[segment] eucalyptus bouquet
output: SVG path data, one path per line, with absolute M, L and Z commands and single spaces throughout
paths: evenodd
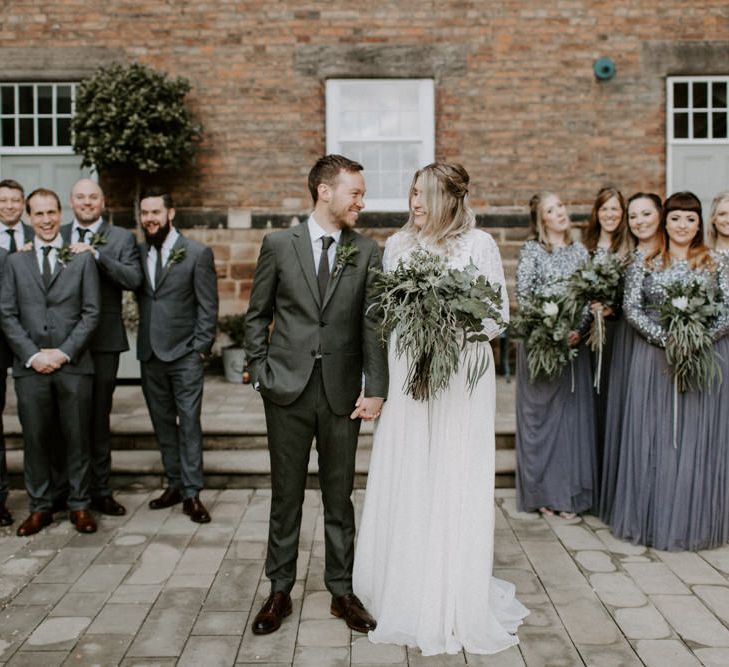
M 393 271 L 375 271 L 375 299 L 371 308 L 377 308 L 382 315 L 381 336 L 386 342 L 394 331 L 397 356 L 407 358 L 408 368 L 404 390 L 416 400 L 428 400 L 447 387 L 453 375 L 458 371 L 461 361 L 461 352 L 468 342 L 488 342 L 483 320 L 491 319 L 502 325 L 501 308 L 503 296 L 500 285 L 493 285 L 477 272 L 477 267 L 472 263 L 463 269 L 448 268 L 444 259 L 420 247 L 413 252 L 406 261 L 401 260 Z M 470 392 L 487 370 L 489 361 L 488 350 L 482 346 L 475 346 L 468 351 L 467 385 Z
M 721 370 L 717 360 L 710 329 L 715 320 L 722 312 L 722 305 L 717 300 L 713 289 L 696 280 L 686 283 L 677 280 L 666 287 L 666 300 L 661 304 L 653 307 L 658 311 L 660 320 L 667 329 L 668 335 L 665 346 L 666 359 L 673 375 L 676 387 L 679 392 L 695 390 L 709 389 L 715 381 L 721 381 Z
M 566 365 L 576 358 L 578 351 L 577 347 L 569 347 L 567 340 L 569 332 L 577 328 L 575 321 L 576 314 L 569 295 L 547 295 L 538 291 L 522 302 L 518 313 L 511 323 L 512 336 L 524 342 L 530 381 L 534 382 L 540 378 L 551 380 L 559 376 Z
M 576 316 L 576 310 L 585 303 L 598 302 L 604 306 L 615 310 L 622 299 L 622 278 L 629 259 L 614 253 L 607 253 L 603 255 L 597 255 L 587 261 L 569 278 L 567 288 Z M 602 364 L 602 353 L 606 340 L 605 316 L 601 308 L 594 310 L 587 342 L 588 347 L 598 355 L 597 366 L 593 385 L 599 392 Z

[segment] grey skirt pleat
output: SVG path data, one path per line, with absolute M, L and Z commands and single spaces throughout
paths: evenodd
M 555 381 L 529 381 L 524 345 L 519 343 L 517 351 L 516 442 L 517 467 L 516 472 L 517 503 L 521 511 L 533 511 L 543 506 L 558 510 L 581 513 L 590 509 L 596 487 L 597 473 L 595 407 L 589 351 L 581 344 L 577 358 Z M 574 375 L 574 393 L 571 389 Z

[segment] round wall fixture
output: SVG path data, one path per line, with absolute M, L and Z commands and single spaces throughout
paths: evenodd
M 594 63 L 593 66 L 594 73 L 598 80 L 610 80 L 615 74 L 616 69 L 614 61 L 609 57 L 599 57 Z

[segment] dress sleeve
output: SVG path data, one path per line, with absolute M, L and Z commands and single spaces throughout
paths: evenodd
M 719 260 L 717 263 L 718 267 L 716 273 L 717 284 L 718 288 L 717 299 L 722 309 L 710 331 L 713 340 L 716 341 L 729 334 L 729 266 L 725 260 Z
M 495 287 L 500 287 L 501 295 L 500 311 L 504 324 L 500 325 L 492 319 L 484 319 L 484 331 L 491 340 L 499 335 L 505 328 L 509 320 L 509 301 L 501 259 L 498 246 L 489 233 L 477 231 L 478 239 L 474 252 L 473 260 L 476 265 L 479 274 L 483 275 L 490 284 Z
M 535 242 L 527 241 L 522 248 L 520 252 L 517 267 L 516 290 L 517 301 L 521 307 L 523 302 L 531 297 L 535 286 L 538 282 L 537 277 L 538 260 L 537 255 L 538 246 Z
M 647 316 L 643 291 L 643 284 L 647 273 L 644 262 L 637 258 L 626 271 L 623 308 L 626 319 L 650 344 L 665 347 L 667 332 L 665 328 Z

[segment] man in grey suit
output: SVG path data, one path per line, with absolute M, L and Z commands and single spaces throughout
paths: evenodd
M 89 509 L 90 502 L 88 486 L 90 418 L 93 364 L 88 345 L 99 318 L 100 302 L 98 274 L 91 254 L 74 255 L 63 245 L 60 230 L 61 205 L 58 196 L 50 190 L 38 189 L 28 196 L 26 207 L 36 236 L 29 252 L 15 253 L 7 258 L 0 296 L 0 322 L 15 357 L 13 372 L 24 441 L 24 470 L 26 489 L 30 498 L 30 515 L 16 531 L 19 536 L 33 535 L 52 522 L 51 475 L 51 458 L 49 449 L 59 428 L 68 446 L 66 462 L 70 491 L 68 499 L 71 520 L 80 533 L 96 532 L 96 523 Z
M 104 194 L 99 185 L 90 179 L 81 179 L 72 188 L 70 200 L 75 220 L 61 228 L 61 236 L 74 254 L 89 253 L 94 257 L 99 274 L 101 291 L 101 310 L 99 323 L 90 344 L 94 367 L 91 444 L 91 467 L 90 488 L 92 509 L 108 515 L 120 516 L 125 514 L 125 508 L 113 498 L 109 481 L 111 472 L 111 443 L 110 420 L 120 353 L 129 349 L 126 331 L 122 317 L 122 290 L 136 291 L 142 283 L 142 271 L 137 243 L 132 233 L 127 230 L 111 225 L 101 217 L 105 206 Z M 63 476 L 54 480 L 56 505 L 63 499 Z
M 302 507 L 312 440 L 316 438 L 325 523 L 325 583 L 332 596 L 330 613 L 345 620 L 350 628 L 366 633 L 377 625 L 351 590 L 355 527 L 351 497 L 360 420 L 378 417 L 388 387 L 386 352 L 379 338 L 377 315 L 370 309 L 373 269 L 381 266 L 378 244 L 352 231 L 363 205 L 365 187 L 361 165 L 337 154 L 321 158 L 310 171 L 308 183 L 315 207 L 306 223 L 265 236 L 256 269 L 246 321 L 246 348 L 251 378 L 264 399 L 271 466 L 272 495 L 266 573 L 271 582 L 271 593 L 252 623 L 254 634 L 266 634 L 279 629 L 282 619 L 292 611 L 290 593 L 295 581 Z
M 22 222 L 21 218 L 25 203 L 24 190 L 21 184 L 11 179 L 5 179 L 0 182 L 0 279 L 4 268 L 5 257 L 15 252 L 27 242 L 32 240 L 33 234 L 32 229 Z M 13 360 L 12 353 L 1 331 L 0 334 L 0 526 L 7 526 L 13 524 L 13 518 L 6 506 L 9 488 L 6 461 L 4 431 L 2 420 L 6 399 L 6 390 L 7 370 L 12 366 Z
M 150 509 L 160 509 L 183 502 L 183 512 L 197 523 L 208 523 L 211 517 L 198 496 L 203 484 L 201 410 L 203 390 L 203 358 L 210 351 L 216 335 L 218 306 L 217 279 L 212 249 L 182 235 L 172 224 L 175 212 L 170 194 L 160 187 L 143 191 L 139 203 L 139 214 L 146 241 L 140 247 L 144 279 L 138 294 L 140 317 L 137 353 L 141 363 L 142 387 L 160 449 L 168 485 L 163 494 L 149 502 Z

